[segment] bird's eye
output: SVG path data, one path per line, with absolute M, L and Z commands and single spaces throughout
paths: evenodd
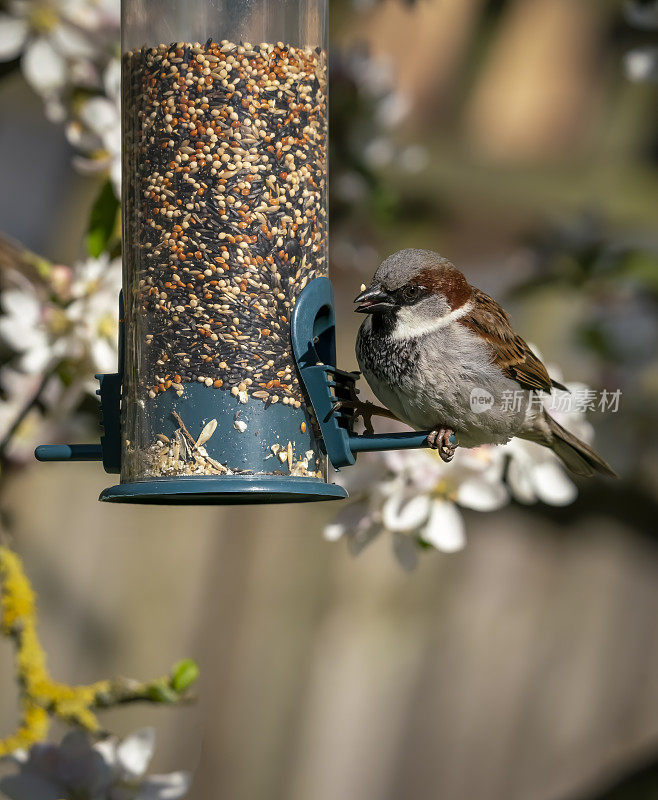
M 421 296 L 423 291 L 421 286 L 416 285 L 408 285 L 402 290 L 402 294 L 403 298 L 406 302 L 412 302 L 416 300 Z

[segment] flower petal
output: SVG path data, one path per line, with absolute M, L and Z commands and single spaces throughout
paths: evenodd
M 101 338 L 94 338 L 91 343 L 91 354 L 93 367 L 95 372 L 106 373 L 115 372 L 117 367 L 117 349 L 105 339 Z
M 411 571 L 417 566 L 418 560 L 418 552 L 419 548 L 417 543 L 411 535 L 398 532 L 394 532 L 392 536 L 393 551 L 398 562 L 406 571 Z
M 191 775 L 186 772 L 176 772 L 166 775 L 156 775 L 150 776 L 143 784 L 134 800 L 178 800 L 186 795 L 191 785 Z
M 631 51 L 624 56 L 624 66 L 627 77 L 634 82 L 650 81 L 654 81 L 658 80 L 658 48 L 654 47 L 641 47 Z
M 33 375 L 44 372 L 52 358 L 53 354 L 45 343 L 42 345 L 38 345 L 23 353 L 18 361 L 19 368 L 25 373 Z
M 333 542 L 337 541 L 345 534 L 346 530 L 344 525 L 334 521 L 326 525 L 323 530 L 323 535 L 326 540 Z
M 5 392 L 6 396 L 4 403 L 0 404 L 0 408 L 5 409 L 13 402 L 22 405 L 26 402 L 27 397 L 34 394 L 38 387 L 40 380 L 37 376 L 32 375 L 28 375 L 5 364 L 0 370 L 0 384 Z
M 74 120 L 67 125 L 65 131 L 67 139 L 73 146 L 86 152 L 98 149 L 101 145 L 101 139 L 97 134 L 85 128 L 79 120 Z
M 464 481 L 458 486 L 456 500 L 460 506 L 483 512 L 499 509 L 509 501 L 509 495 L 504 485 L 498 481 L 487 480 L 480 478 L 472 478 Z
M 349 552 L 354 556 L 359 555 L 382 531 L 381 525 L 374 523 L 369 524 L 364 520 L 365 524 L 361 525 L 353 531 L 348 533 L 348 538 Z
M 430 515 L 426 525 L 420 532 L 421 538 L 443 552 L 451 553 L 461 550 L 465 545 L 465 530 L 462 516 L 454 504 L 446 501 L 437 499 L 433 501 Z
M 93 63 L 85 59 L 80 59 L 74 61 L 68 65 L 68 82 L 73 85 L 82 87 L 97 88 L 100 78 L 99 71 Z
M 35 329 L 25 329 L 15 317 L 4 317 L 0 319 L 0 338 L 13 350 L 17 352 L 22 352 L 31 348 L 42 342 L 42 333 Z
M 44 98 L 44 110 L 46 118 L 53 124 L 61 124 L 66 120 L 67 114 L 66 108 L 59 98 L 55 96 L 49 96 Z
M 81 156 L 74 156 L 72 159 L 73 166 L 81 173 L 87 175 L 91 175 L 106 171 L 111 166 L 112 160 L 110 156 L 102 153 L 98 157 L 90 158 L 85 158 Z
M 90 794 L 94 788 L 93 796 L 103 794 L 111 786 L 115 776 L 114 771 L 107 762 L 104 756 L 91 742 L 88 733 L 81 731 L 75 731 L 66 735 L 60 744 L 57 756 L 57 776 L 60 782 L 65 785 L 74 796 Z
M 108 65 L 103 76 L 103 84 L 107 95 L 118 107 L 120 102 L 121 78 L 121 63 L 119 59 L 115 58 Z
M 113 737 L 108 737 L 94 743 L 93 748 L 95 752 L 99 754 L 103 761 L 110 769 L 114 770 L 117 764 L 117 755 L 116 751 L 117 747 L 117 740 Z
M 110 130 L 116 127 L 120 124 L 115 104 L 108 99 L 103 97 L 94 97 L 82 104 L 79 113 L 80 120 L 95 133 L 98 135 L 104 135 L 106 131 Z
M 64 55 L 70 58 L 84 59 L 88 59 L 92 60 L 98 54 L 95 50 L 96 45 L 93 39 L 85 32 L 78 30 L 72 26 L 60 24 L 51 30 L 50 40 L 54 48 Z
M 416 529 L 425 522 L 430 511 L 431 502 L 428 496 L 423 494 L 410 497 L 405 496 L 400 490 L 388 498 L 382 508 L 382 518 L 384 526 L 391 531 L 411 531 Z
M 0 61 L 6 61 L 14 59 L 20 54 L 26 39 L 28 31 L 28 24 L 26 20 L 15 18 L 7 14 L 0 13 Z
M 324 537 L 330 541 L 335 541 L 356 528 L 366 519 L 370 520 L 367 504 L 361 501 L 356 502 L 351 502 L 344 505 L 329 524 L 324 528 Z
M 18 765 L 22 765 L 27 763 L 29 756 L 28 750 L 20 748 L 3 757 L 0 760 L 0 762 L 8 761 L 6 762 L 12 762 Z
M 117 747 L 117 758 L 119 766 L 125 770 L 132 777 L 141 777 L 145 773 L 154 752 L 156 735 L 154 728 L 143 728 L 124 738 Z
M 416 453 L 416 458 L 408 464 L 407 475 L 414 490 L 418 493 L 431 493 L 439 482 L 445 477 L 449 468 L 439 457 L 432 452 L 420 450 L 422 451 L 409 451 Z
M 41 38 L 33 41 L 28 44 L 23 55 L 22 64 L 23 72 L 27 81 L 37 93 L 46 95 L 55 93 L 66 84 L 66 68 L 64 60 L 47 39 Z
M 571 504 L 576 498 L 578 494 L 577 488 L 559 464 L 552 460 L 535 466 L 532 472 L 532 478 L 536 493 L 539 499 L 545 503 L 555 506 L 563 506 Z
M 30 326 L 38 322 L 40 317 L 41 309 L 40 303 L 34 294 L 30 292 L 17 289 L 6 289 L 2 294 L 2 308 L 8 315 L 18 317 L 24 326 Z
M 38 774 L 43 778 L 52 783 L 58 783 L 59 779 L 59 746 L 48 742 L 37 742 L 29 749 L 27 769 L 30 771 Z
M 507 476 L 507 481 L 514 497 L 519 503 L 530 504 L 536 502 L 537 498 L 530 475 L 530 467 L 525 463 L 522 457 L 516 456 L 510 461 Z
M 121 198 L 121 159 L 116 157 L 112 159 L 109 172 L 110 177 L 116 196 Z
M 23 770 L 20 774 L 12 775 L 0 779 L 0 793 L 9 800 L 59 800 L 67 794 L 65 787 L 52 783 L 34 772 Z
M 104 148 L 115 157 L 115 161 L 120 160 L 121 148 L 121 130 L 119 117 L 117 117 L 114 124 L 106 131 L 103 137 Z

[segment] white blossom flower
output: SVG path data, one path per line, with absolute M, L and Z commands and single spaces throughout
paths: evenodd
M 9 0 L 6 13 L 0 13 L 0 62 L 21 56 L 21 64 L 24 76 L 33 89 L 46 100 L 46 110 L 61 121 L 66 113 L 58 99 L 67 85 L 92 86 L 97 84 L 99 76 L 96 64 L 101 56 L 108 51 L 118 32 L 119 16 L 119 3 L 113 0 Z
M 555 506 L 569 505 L 577 498 L 577 488 L 565 470 L 560 460 L 551 450 L 536 443 L 515 438 L 499 449 L 510 458 L 507 473 L 507 483 L 514 498 L 519 502 L 529 504 L 539 501 Z M 573 402 L 573 398 L 588 388 L 584 384 L 572 382 L 567 385 L 568 393 L 556 389 L 549 395 L 545 395 L 543 403 L 557 422 L 579 438 L 589 443 L 593 437 L 593 429 L 586 419 L 583 411 Z M 549 367 L 549 374 L 559 380 L 563 377 L 555 367 Z M 564 398 L 566 403 L 554 402 L 560 398 Z
M 482 447 L 471 450 L 458 450 L 450 465 L 445 464 L 433 450 L 394 451 L 370 457 L 369 462 L 380 465 L 384 470 L 378 475 L 369 472 L 370 484 L 361 500 L 346 506 L 325 530 L 325 537 L 332 540 L 347 536 L 353 553 L 357 553 L 383 531 L 391 533 L 394 553 L 403 567 L 409 569 L 415 565 L 417 558 L 417 542 L 424 542 L 444 552 L 455 552 L 463 548 L 465 541 L 465 529 L 459 507 L 484 511 L 499 508 L 509 500 L 509 493 L 502 482 L 503 460 L 498 448 Z
M 147 776 L 146 771 L 153 755 L 155 744 L 155 731 L 149 728 L 135 732 L 120 741 L 114 737 L 95 742 L 84 732 L 73 732 L 64 737 L 60 744 L 38 743 L 28 751 L 17 751 L 10 759 L 20 769 L 15 773 L 0 779 L 0 790 L 10 800 L 60 800 L 65 797 L 74 797 L 78 800 L 178 800 L 188 793 L 191 781 L 189 774 L 184 772 Z
M 418 538 L 444 552 L 456 552 L 465 545 L 464 523 L 457 506 L 482 511 L 496 510 L 507 502 L 510 497 L 502 482 L 503 462 L 499 452 L 494 448 L 459 449 L 450 465 L 445 464 L 436 453 L 428 450 L 395 452 L 386 456 L 387 465 L 403 478 L 404 485 L 388 498 L 382 509 L 383 524 L 387 530 L 412 533 Z
M 80 263 L 67 273 L 69 285 L 59 288 L 63 298 L 59 303 L 41 299 L 32 285 L 25 280 L 19 288 L 5 289 L 0 299 L 0 304 L 4 313 L 0 318 L 0 338 L 17 353 L 15 367 L 28 374 L 40 374 L 64 359 L 74 364 L 91 392 L 95 391 L 92 376 L 97 372 L 116 372 L 118 327 L 118 297 L 121 286 L 121 268 L 119 259 L 111 260 L 106 253 L 97 258 Z
M 120 196 L 121 174 L 121 114 L 120 105 L 121 67 L 119 59 L 112 59 L 105 71 L 103 77 L 103 87 L 106 94 L 92 97 L 82 102 L 79 108 L 76 119 L 69 123 L 67 130 L 67 137 L 71 143 L 88 155 L 85 157 L 79 156 L 74 159 L 74 163 L 81 171 L 91 173 L 107 171 L 112 181 L 116 194 Z
M 380 136 L 371 141 L 364 147 L 363 156 L 368 165 L 374 169 L 381 169 L 389 165 L 394 158 L 396 153 L 395 145 L 388 137 Z
M 635 82 L 658 82 L 658 47 L 652 46 L 644 46 L 646 47 L 635 48 L 624 55 L 623 63 L 626 74 L 629 79 Z
M 0 304 L 4 313 L 0 318 L 0 338 L 19 354 L 16 365 L 22 371 L 28 374 L 43 373 L 61 350 L 61 346 L 54 345 L 48 332 L 47 307 L 38 296 L 35 289 L 28 281 L 24 281 L 21 288 L 9 288 L 2 293 Z
M 118 299 L 121 286 L 121 259 L 110 260 L 108 254 L 102 254 L 96 259 L 92 258 L 74 267 L 74 279 L 71 288 L 72 301 L 66 307 L 65 314 L 70 326 L 69 332 L 66 338 L 67 356 L 87 365 L 90 374 L 97 372 L 115 372 L 117 367 L 118 311 Z

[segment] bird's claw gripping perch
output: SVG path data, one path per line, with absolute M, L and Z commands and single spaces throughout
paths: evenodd
M 436 449 L 444 462 L 448 463 L 453 459 L 456 449 L 456 438 L 454 432 L 450 428 L 442 427 L 431 432 L 427 438 L 428 446 L 432 449 Z

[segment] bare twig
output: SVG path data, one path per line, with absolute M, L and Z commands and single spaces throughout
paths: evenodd
M 0 233 L 0 271 L 14 271 L 20 273 L 32 281 L 45 281 L 51 273 L 52 265 L 49 261 L 29 250 L 20 244 Z
M 15 418 L 0 442 L 0 464 L 4 464 L 6 460 L 6 452 L 12 438 L 31 410 L 39 403 L 45 389 L 50 379 L 54 374 L 54 370 L 50 370 L 44 374 L 34 394 L 28 399 Z

